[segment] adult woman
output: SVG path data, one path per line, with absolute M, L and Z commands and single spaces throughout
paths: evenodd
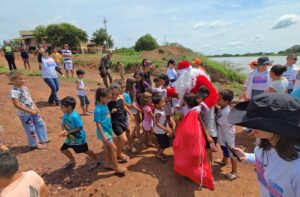
M 59 99 L 58 98 L 57 93 L 59 89 L 59 83 L 57 73 L 57 66 L 53 58 L 51 57 L 49 57 L 49 50 L 47 49 L 43 51 L 41 61 L 41 65 L 42 75 L 43 79 L 48 86 L 50 87 L 51 91 L 51 93 L 48 100 L 48 103 L 52 105 L 59 105 L 60 103 Z
M 255 148 L 254 153 L 244 153 L 242 149 L 237 148 L 233 148 L 232 152 L 242 160 L 247 160 L 248 162 L 256 164 L 256 170 L 261 191 L 261 196 L 269 196 L 296 197 L 300 196 L 300 125 L 300 102 L 286 93 L 264 93 L 255 97 L 249 102 L 238 103 L 231 111 L 228 118 L 229 122 L 240 126 L 244 126 L 252 129 L 255 136 L 260 139 L 259 145 Z

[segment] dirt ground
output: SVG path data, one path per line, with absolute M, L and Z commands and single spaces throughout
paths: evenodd
M 76 158 L 78 164 L 74 170 L 63 170 L 62 167 L 68 160 L 61 154 L 59 150 L 64 140 L 57 135 L 60 130 L 60 118 L 62 114 L 59 107 L 50 107 L 45 104 L 50 92 L 48 88 L 40 77 L 27 77 L 27 85 L 35 102 L 39 106 L 41 114 L 46 123 L 49 137 L 53 140 L 48 145 L 48 149 L 41 151 L 37 150 L 31 151 L 26 147 L 27 143 L 25 134 L 11 102 L 8 96 L 9 91 L 11 87 L 8 83 L 8 78 L 4 75 L 0 75 L 1 86 L 0 91 L 0 125 L 3 127 L 2 138 L 4 142 L 17 156 L 19 160 L 21 170 L 25 171 L 30 170 L 35 170 L 43 177 L 50 189 L 53 196 L 108 196 L 137 197 L 141 196 L 145 197 L 160 196 L 184 197 L 197 196 L 259 196 L 259 187 L 257 183 L 256 174 L 253 165 L 242 163 L 238 165 L 239 173 L 239 178 L 231 182 L 224 179 L 224 174 L 231 170 L 229 166 L 221 167 L 214 164 L 212 168 L 215 181 L 215 191 L 211 191 L 206 189 L 199 189 L 199 186 L 184 177 L 179 176 L 174 173 L 172 157 L 173 153 L 172 148 L 167 149 L 168 161 L 163 163 L 154 157 L 155 149 L 140 150 L 139 153 L 134 155 L 129 153 L 131 160 L 124 165 L 128 167 L 128 171 L 124 177 L 115 176 L 112 171 L 107 171 L 100 167 L 89 171 L 88 166 L 90 162 L 85 155 L 77 155 Z M 83 116 L 84 129 L 87 135 L 87 140 L 90 148 L 94 150 L 101 159 L 103 156 L 102 143 L 97 139 L 92 116 Z M 60 80 L 60 86 L 59 97 L 62 98 L 66 96 L 76 96 L 76 92 L 75 83 L 69 80 Z M 241 128 L 237 128 L 237 145 L 243 146 L 249 151 L 253 150 L 254 138 L 245 133 L 241 132 Z M 87 70 L 87 78 L 99 81 L 99 76 L 95 70 Z M 97 82 L 85 84 L 92 89 L 97 88 Z M 89 94 L 90 99 L 94 102 L 94 93 L 92 90 Z M 7 65 L 3 58 L 4 57 L 0 57 L 0 64 Z M 19 68 L 23 67 L 18 57 L 17 65 Z M 217 158 L 221 156 L 221 150 L 213 157 Z M 75 110 L 81 114 L 81 109 L 77 106 Z M 37 69 L 37 64 L 34 62 L 34 69 Z

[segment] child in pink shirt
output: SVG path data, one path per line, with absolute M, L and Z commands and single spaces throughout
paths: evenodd
M 153 112 L 151 107 L 152 105 L 152 96 L 147 94 L 144 95 L 143 102 L 144 106 L 143 107 L 143 119 L 142 124 L 144 132 L 143 140 L 144 146 L 149 146 L 153 147 L 154 145 L 152 141 L 153 131 L 153 121 L 154 117 Z
M 0 151 L 0 189 L 3 189 L 0 196 L 3 197 L 30 197 L 34 196 L 39 197 L 46 197 L 50 196 L 50 193 L 42 178 L 35 172 L 33 171 L 22 172 L 18 172 L 19 167 L 17 159 L 11 152 L 7 151 Z

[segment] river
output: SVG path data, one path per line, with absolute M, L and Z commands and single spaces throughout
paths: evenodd
M 248 57 L 221 57 L 209 58 L 212 60 L 219 62 L 224 62 L 229 64 L 233 66 L 232 67 L 239 69 L 244 73 L 248 73 L 250 71 L 250 67 L 248 65 L 251 61 L 256 60 L 259 58 L 255 56 L 250 56 Z M 285 64 L 286 62 L 286 56 L 273 56 L 269 59 L 273 61 L 273 64 Z

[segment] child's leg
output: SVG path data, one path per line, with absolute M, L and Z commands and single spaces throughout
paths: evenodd
M 169 126 L 172 130 L 174 129 L 173 124 L 171 120 L 171 116 L 169 115 L 166 116 L 167 122 Z
M 45 123 L 44 121 L 39 114 L 33 116 L 33 120 L 35 128 L 35 130 L 36 132 L 40 143 L 44 143 L 48 142 L 48 139 Z
M 147 136 L 147 145 L 150 146 L 154 146 L 153 141 L 153 130 L 151 129 L 151 130 L 146 132 L 148 133 Z
M 108 144 L 104 144 L 104 167 L 110 166 L 109 165 L 111 157 L 110 149 Z
M 72 77 L 74 77 L 74 73 L 72 68 L 71 73 Z
M 115 171 L 118 172 L 122 172 L 126 171 L 126 168 L 121 168 L 118 163 L 117 158 L 117 148 L 114 142 L 112 141 L 107 144 L 111 159 L 114 166 Z
M 231 173 L 233 174 L 237 174 L 237 165 L 238 165 L 236 160 L 232 158 L 231 159 L 232 168 Z
M 70 71 L 66 70 L 66 75 L 68 79 L 69 76 L 69 72 Z
M 31 68 L 30 63 L 28 58 L 27 62 L 29 71 Z
M 98 158 L 94 152 L 90 150 L 86 151 L 85 154 L 86 154 L 93 159 L 93 160 L 98 161 Z
M 133 144 L 132 133 L 130 129 L 129 130 L 129 125 L 128 128 L 126 130 L 126 135 L 128 142 L 128 147 L 131 152 L 133 148 Z
M 33 116 L 19 116 L 20 119 L 24 129 L 25 130 L 28 142 L 28 146 L 32 148 L 36 147 L 38 145 L 38 141 L 36 133 L 34 124 L 33 123 Z
M 117 142 L 117 156 L 122 159 L 126 160 L 124 154 L 122 153 L 123 151 L 123 149 L 127 141 L 126 134 L 124 131 L 119 137 L 118 135 Z
M 24 68 L 26 71 L 27 67 L 26 60 L 24 58 L 23 60 Z
M 222 161 L 226 166 L 228 164 L 228 160 L 230 155 L 228 148 L 225 146 L 221 146 L 221 148 L 223 152 L 223 157 Z
M 85 109 L 86 113 L 91 113 L 91 111 L 89 111 L 89 107 L 90 103 L 89 99 L 86 95 L 85 97 Z
M 138 111 L 137 114 L 134 115 L 135 121 L 135 129 L 134 130 L 136 135 L 139 141 L 140 139 L 141 141 L 140 126 L 140 120 L 141 122 L 140 118 L 140 114 Z
M 75 159 L 70 150 L 69 149 L 65 149 L 60 151 L 69 159 L 69 163 L 76 163 L 75 160 Z

